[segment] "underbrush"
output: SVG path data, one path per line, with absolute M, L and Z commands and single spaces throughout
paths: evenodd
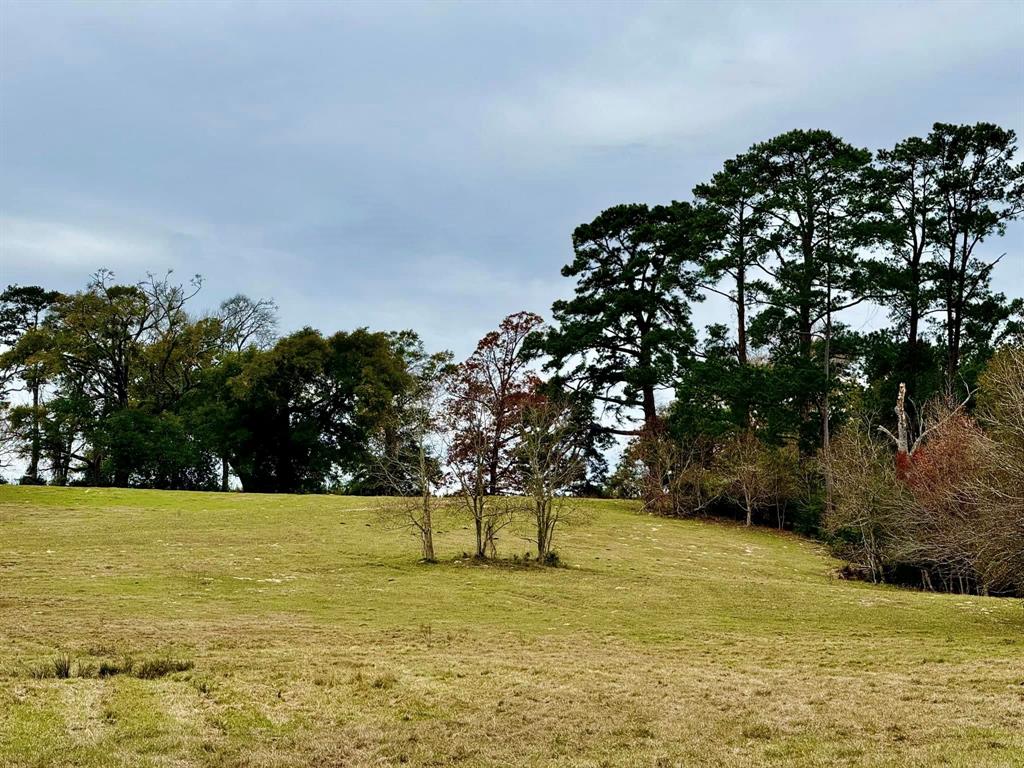
M 460 565 L 514 569 L 547 568 L 555 568 L 566 567 L 557 552 L 553 551 L 547 553 L 543 559 L 539 559 L 531 552 L 527 551 L 523 555 L 515 554 L 510 557 L 483 557 L 472 555 L 466 552 L 452 560 L 453 564 Z

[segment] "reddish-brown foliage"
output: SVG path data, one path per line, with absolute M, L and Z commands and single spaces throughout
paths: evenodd
M 946 419 L 925 444 L 920 446 L 906 462 L 906 455 L 897 455 L 897 467 L 918 503 L 925 509 L 937 511 L 961 504 L 958 491 L 980 472 L 982 460 L 977 447 L 983 435 L 974 420 L 963 414 L 953 414 Z M 901 457 L 904 464 L 901 468 Z

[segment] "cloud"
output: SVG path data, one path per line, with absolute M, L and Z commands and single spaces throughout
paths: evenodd
M 5 215 L 0 217 L 0 260 L 6 270 L 23 271 L 57 270 L 63 272 L 91 272 L 98 268 L 125 269 L 172 267 L 175 260 L 168 243 L 138 234 L 105 231 L 54 221 Z
M 798 127 L 828 127 L 859 146 L 880 147 L 927 129 L 932 120 L 992 120 L 1022 130 L 1020 44 L 1024 21 L 1018 3 L 618 3 L 362 4 L 296 3 L 89 4 L 53 2 L 0 4 L 0 282 L 33 282 L 73 291 L 99 266 L 111 267 L 127 282 L 171 267 L 208 278 L 199 303 L 212 305 L 238 291 L 279 300 L 283 328 L 418 327 L 429 345 L 464 353 L 505 314 L 526 308 L 546 314 L 552 300 L 572 288 L 558 271 L 571 257 L 570 232 L 612 203 L 682 200 L 726 158 L 778 132 Z M 1016 256 L 1023 242 L 1018 227 L 994 247 L 1014 254 L 1000 265 L 1009 293 L 1021 294 L 1024 278 Z M 695 309 L 698 324 L 720 315 L 710 302 Z
M 707 14 L 687 5 L 682 13 L 668 5 L 655 7 L 594 40 L 591 48 L 565 67 L 532 74 L 510 91 L 496 94 L 487 106 L 490 128 L 534 152 L 544 147 L 543 162 L 575 150 L 643 145 L 667 146 L 720 133 L 745 134 L 758 123 L 767 131 L 779 115 L 810 112 L 820 114 L 914 89 L 928 89 L 948 75 L 985 61 L 1017 57 L 1019 81 L 1019 38 L 1024 17 L 1009 4 L 968 5 L 951 2 L 932 5 L 889 3 L 863 6 L 832 4 L 809 15 L 805 6 L 765 3 L 723 6 L 719 12 Z M 942 44 L 956 28 L 956 45 Z

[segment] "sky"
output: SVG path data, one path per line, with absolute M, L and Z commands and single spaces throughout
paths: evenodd
M 210 309 L 237 291 L 278 301 L 283 332 L 309 325 L 325 330 L 416 328 L 431 349 L 450 348 L 462 357 L 507 313 L 528 309 L 548 317 L 551 301 L 572 291 L 558 270 L 571 258 L 571 231 L 614 203 L 689 200 L 692 187 L 752 144 L 793 128 L 827 128 L 858 146 L 876 149 L 927 131 L 932 123 L 990 121 L 1024 134 L 1024 2 L 567 3 L 231 2 L 77 2 L 0 0 L 0 283 L 40 284 L 64 291 L 79 289 L 100 266 L 129 282 L 170 269 L 183 281 L 198 272 L 206 281 L 195 308 Z M 1004 238 L 985 245 L 985 254 L 1007 253 L 995 277 L 1000 290 L 1024 296 L 1024 221 Z M 723 308 L 711 302 L 694 312 L 698 324 L 718 319 Z

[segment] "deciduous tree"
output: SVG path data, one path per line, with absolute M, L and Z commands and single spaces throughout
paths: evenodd
M 540 562 L 546 563 L 552 560 L 554 534 L 559 525 L 564 525 L 575 510 L 566 493 L 583 471 L 582 450 L 569 413 L 564 406 L 545 398 L 539 398 L 522 410 L 519 430 L 518 455 L 522 485 L 528 510 L 534 526 L 534 537 Z

